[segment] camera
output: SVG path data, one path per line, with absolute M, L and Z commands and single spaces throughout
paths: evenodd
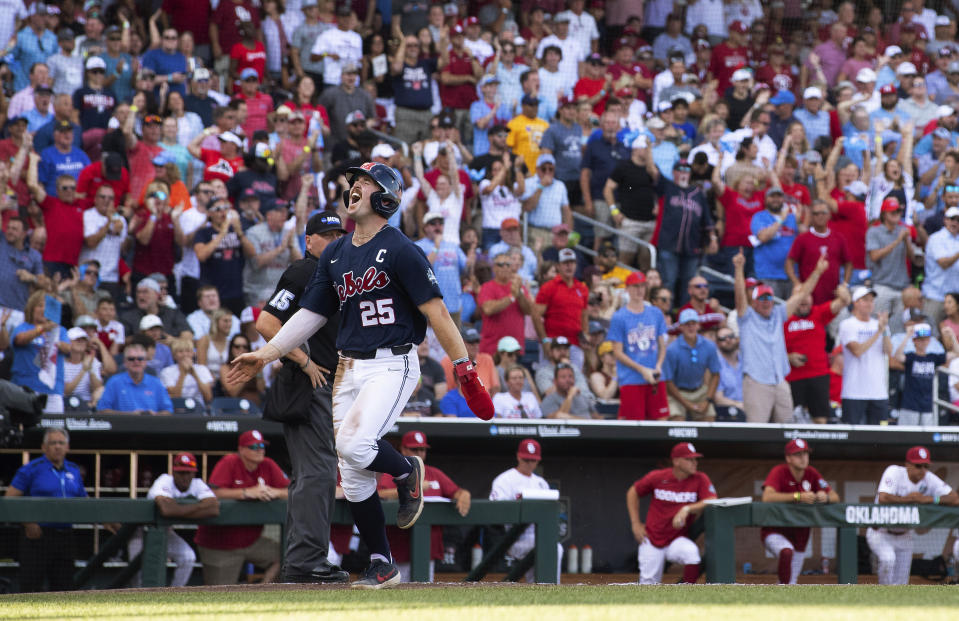
M 47 394 L 36 394 L 28 388 L 22 387 L 5 380 L 0 380 L 0 448 L 18 448 L 22 446 L 24 430 L 37 426 L 47 402 Z

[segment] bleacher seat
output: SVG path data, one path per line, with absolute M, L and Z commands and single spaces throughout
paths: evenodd
M 173 405 L 173 415 L 178 416 L 206 416 L 206 410 L 203 403 L 193 398 L 171 398 Z
M 262 412 L 257 404 L 245 399 L 230 397 L 215 397 L 210 406 L 211 416 L 252 416 L 258 418 L 262 416 Z

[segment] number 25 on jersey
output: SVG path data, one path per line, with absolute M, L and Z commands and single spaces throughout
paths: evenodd
M 392 298 L 385 298 L 374 301 L 361 301 L 359 304 L 362 326 L 367 327 L 379 325 L 386 325 L 395 323 L 395 317 L 392 305 L 393 301 Z

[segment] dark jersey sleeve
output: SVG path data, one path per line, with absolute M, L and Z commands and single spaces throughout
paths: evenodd
M 338 301 L 329 271 L 330 259 L 335 256 L 345 238 L 341 238 L 327 246 L 318 261 L 316 269 L 306 288 L 301 295 L 300 306 L 309 310 L 327 317 L 332 316 L 339 308 Z
M 398 282 L 415 306 L 423 304 L 434 298 L 442 298 L 437 279 L 427 258 L 422 249 L 410 242 L 405 244 L 394 259 L 393 270 L 396 275 Z
M 296 262 L 284 271 L 273 294 L 263 310 L 278 318 L 284 324 L 300 307 L 301 298 L 307 285 L 312 279 L 317 262 L 306 258 Z

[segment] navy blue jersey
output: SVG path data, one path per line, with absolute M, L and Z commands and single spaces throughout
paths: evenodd
M 437 280 L 423 251 L 400 231 L 387 225 L 369 241 L 358 247 L 352 245 L 352 233 L 329 244 L 322 254 L 312 279 L 301 299 L 300 306 L 329 318 L 339 309 L 342 321 L 336 343 L 337 349 L 368 352 L 375 349 L 422 342 L 425 336 L 426 320 L 417 307 L 434 298 L 442 298 Z

